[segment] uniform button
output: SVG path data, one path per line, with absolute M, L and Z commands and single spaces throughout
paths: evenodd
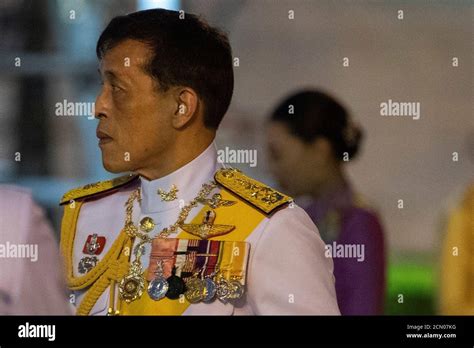
M 150 217 L 144 217 L 140 222 L 140 230 L 146 233 L 147 233 L 153 230 L 156 224 L 155 224 L 154 220 Z

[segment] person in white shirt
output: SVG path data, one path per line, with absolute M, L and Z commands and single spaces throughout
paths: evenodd
M 54 237 L 52 228 L 46 219 L 42 210 L 33 200 L 29 192 L 17 186 L 5 185 L 0 185 L 0 315 L 69 315 L 73 314 L 67 293 L 66 285 L 64 281 L 62 265 L 57 248 L 57 243 Z

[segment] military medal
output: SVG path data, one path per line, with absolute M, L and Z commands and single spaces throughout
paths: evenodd
M 121 280 L 119 287 L 119 293 L 121 297 L 125 302 L 129 303 L 138 299 L 142 296 L 145 286 L 145 281 L 143 277 L 143 271 L 142 266 L 140 260 L 141 255 L 144 253 L 144 249 L 143 242 L 139 243 L 134 250 L 135 259 L 132 263 L 130 267 L 129 273 Z
M 169 284 L 167 280 L 163 276 L 163 262 L 159 260 L 157 269 L 155 272 L 156 277 L 150 282 L 147 291 L 151 299 L 157 301 L 163 298 L 166 294 L 169 288 Z
M 189 233 L 197 236 L 202 239 L 206 239 L 226 234 L 232 231 L 236 227 L 232 225 L 214 224 L 216 214 L 214 210 L 208 209 L 205 213 L 203 217 L 202 224 L 186 224 L 184 223 L 179 226 L 184 230 Z
M 205 278 L 204 281 L 204 297 L 202 301 L 207 303 L 212 301 L 216 295 L 217 291 L 217 286 L 215 282 L 210 278 Z
M 93 255 L 99 255 L 103 250 L 105 245 L 106 239 L 106 238 L 102 236 L 98 236 L 97 234 L 93 234 L 88 236 L 85 244 L 83 248 L 83 252 L 84 254 Z
M 229 282 L 230 292 L 228 298 L 232 300 L 240 299 L 243 296 L 244 292 L 244 288 L 239 281 L 235 280 L 233 280 Z
M 214 272 L 203 279 L 204 291 L 204 298 L 201 300 L 206 303 L 209 303 L 213 301 L 217 293 L 217 285 L 215 281 L 213 279 L 218 271 L 215 267 Z
M 169 288 L 167 294 L 166 292 L 166 297 L 170 299 L 178 299 L 181 295 L 185 293 L 186 289 L 186 285 L 183 279 L 182 278 L 177 276 L 176 273 L 176 267 L 173 267 L 172 274 L 171 276 L 166 279 L 169 285 Z
M 80 261 L 78 265 L 78 272 L 81 274 L 83 274 L 87 273 L 96 266 L 98 262 L 98 258 L 95 256 L 91 256 L 93 257 L 86 256 L 88 257 L 83 257 Z
M 221 302 L 226 302 L 230 292 L 229 283 L 223 278 L 222 278 L 218 280 L 217 285 L 217 289 L 216 294 L 219 300 L 223 301 Z
M 244 288 L 241 283 L 237 280 L 233 280 L 229 281 L 221 277 L 217 283 L 217 295 L 218 299 L 225 303 L 226 303 L 230 300 L 235 300 L 239 299 L 243 296 L 244 292 Z
M 129 303 L 136 300 L 142 296 L 145 285 L 144 284 L 144 280 L 139 271 L 141 271 L 141 266 L 139 269 L 136 265 L 132 265 L 130 270 L 128 274 L 121 280 L 119 287 L 119 292 L 121 297 L 125 302 Z
M 192 277 L 186 282 L 186 286 L 187 290 L 186 289 L 185 295 L 186 299 L 191 303 L 197 303 L 201 301 L 205 298 L 205 284 L 203 280 L 196 277 Z
M 154 300 L 157 301 L 165 297 L 169 287 L 169 285 L 165 278 L 161 277 L 157 278 L 156 278 L 151 282 L 150 282 L 147 290 L 148 292 L 149 297 Z

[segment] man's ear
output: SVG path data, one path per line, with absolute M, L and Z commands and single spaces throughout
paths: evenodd
M 193 89 L 186 87 L 180 87 L 175 91 L 176 106 L 175 111 L 172 118 L 172 124 L 174 128 L 179 129 L 189 124 L 194 117 L 196 117 L 200 102 L 197 93 Z

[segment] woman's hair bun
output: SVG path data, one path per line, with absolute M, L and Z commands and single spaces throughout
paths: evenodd
M 359 125 L 357 125 L 349 121 L 343 131 L 343 136 L 344 144 L 343 153 L 346 152 L 350 159 L 354 159 L 357 155 L 361 142 L 363 138 L 363 132 Z

